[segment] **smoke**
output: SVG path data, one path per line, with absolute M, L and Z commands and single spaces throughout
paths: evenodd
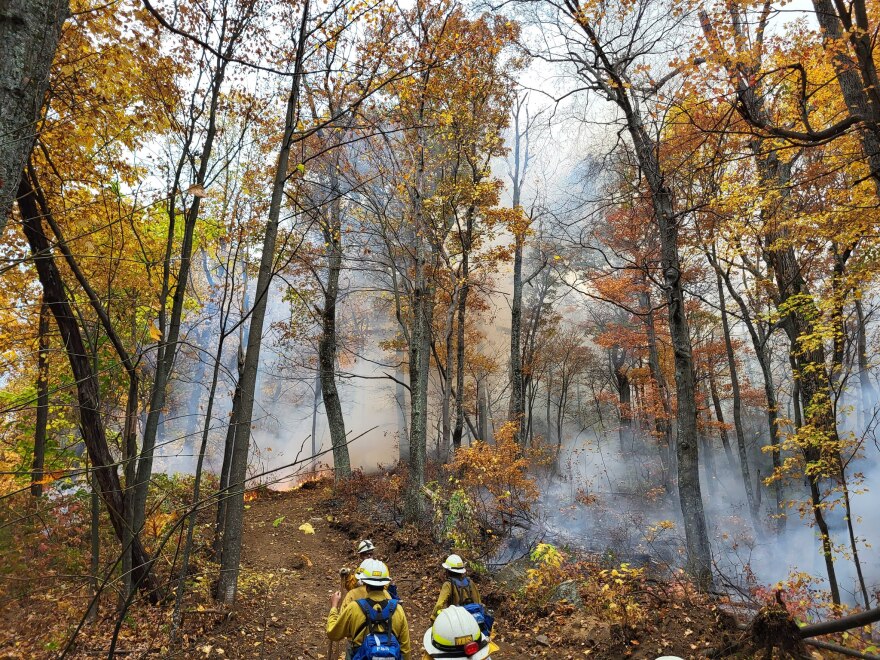
M 570 441 L 563 449 L 560 463 L 562 475 L 543 481 L 539 520 L 530 536 L 596 555 L 605 561 L 676 568 L 685 565 L 684 530 L 676 495 L 663 488 L 662 469 L 657 451 L 635 441 L 633 449 L 621 451 L 616 436 L 577 433 L 569 428 Z M 828 589 L 826 570 L 819 540 L 806 499 L 808 490 L 801 484 L 789 484 L 785 498 L 795 500 L 800 495 L 806 516 L 800 517 L 797 505 L 788 510 L 785 527 L 778 535 L 774 530 L 775 521 L 766 490 L 761 513 L 763 524 L 759 534 L 752 527 L 737 464 L 728 470 L 724 451 L 712 449 L 715 466 L 725 466 L 714 476 L 702 470 L 701 484 L 719 588 L 738 595 L 747 593 L 750 587 L 773 585 L 787 580 L 793 573 L 805 573 L 817 579 L 816 587 Z M 869 591 L 872 595 L 880 584 L 880 564 L 875 549 L 880 541 L 880 515 L 874 494 L 864 487 L 851 496 L 862 569 Z M 835 569 L 843 598 L 851 604 L 863 604 L 851 555 L 842 504 L 837 502 L 825 511 L 836 552 Z M 880 470 L 875 456 L 863 458 L 852 471 L 863 471 L 865 484 L 876 483 Z M 510 548 L 505 548 L 501 559 L 510 559 Z
M 291 340 L 287 333 L 294 310 L 285 298 L 285 286 L 276 280 L 270 291 L 260 368 L 258 374 L 251 438 L 250 473 L 254 474 L 272 470 L 319 454 L 318 467 L 332 466 L 332 454 L 322 454 L 331 448 L 330 434 L 315 374 L 314 341 Z M 389 356 L 379 346 L 394 335 L 391 326 L 374 318 L 361 326 L 363 350 L 354 355 L 342 345 L 343 360 L 347 365 L 336 378 L 349 438 L 359 437 L 348 446 L 352 467 L 374 472 L 380 464 L 392 463 L 398 456 L 400 416 L 396 383 L 385 375 L 394 369 L 385 364 Z M 157 472 L 188 474 L 194 472 L 205 419 L 207 397 L 220 328 L 216 310 L 207 309 L 192 321 L 184 341 L 195 349 L 182 352 L 178 379 L 173 382 L 167 415 L 163 419 L 155 464 Z M 220 472 L 235 382 L 238 334 L 227 339 L 222 360 L 223 367 L 215 399 L 205 463 L 208 472 Z M 312 464 L 299 467 L 281 470 L 267 478 L 276 489 L 292 486 Z

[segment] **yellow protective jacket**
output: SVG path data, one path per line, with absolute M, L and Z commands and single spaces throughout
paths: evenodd
M 438 600 L 431 618 L 432 622 L 442 610 L 451 605 L 461 605 L 464 600 L 469 597 L 471 602 L 476 603 L 481 603 L 480 594 L 473 580 L 468 579 L 469 585 L 468 589 L 462 589 L 455 587 L 450 580 L 445 581 L 441 589 Z
M 327 634 L 329 639 L 335 641 L 346 639 L 351 640 L 354 646 L 359 646 L 363 641 L 366 631 L 366 617 L 357 602 L 352 601 L 340 611 L 335 608 L 331 608 L 327 620 Z M 403 660 L 410 660 L 411 644 L 407 620 L 402 606 L 398 604 L 392 616 L 391 624 L 392 632 L 396 636 L 401 648 Z M 385 600 L 384 595 L 371 595 L 367 597 L 375 603 L 374 609 L 380 609 Z
M 369 594 L 365 585 L 357 585 L 349 590 L 344 597 L 339 609 L 342 612 L 349 603 L 363 598 L 367 598 Z M 387 600 L 391 598 L 390 594 L 385 590 L 383 590 L 383 598 Z

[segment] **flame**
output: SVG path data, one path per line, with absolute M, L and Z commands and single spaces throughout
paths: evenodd
M 250 502 L 259 499 L 259 492 L 256 490 L 250 490 L 245 492 L 244 497 L 244 502 Z

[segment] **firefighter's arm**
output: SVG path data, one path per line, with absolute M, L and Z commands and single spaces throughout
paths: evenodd
M 476 584 L 472 579 L 471 582 L 472 592 L 471 596 L 473 601 L 478 604 L 482 604 L 480 593 Z
M 394 632 L 398 639 L 401 649 L 403 660 L 410 660 L 411 646 L 410 634 L 408 624 L 405 613 L 402 608 L 398 607 L 395 611 L 394 619 L 399 613 L 399 619 L 398 628 Z
M 330 640 L 335 641 L 339 641 L 345 638 L 350 637 L 352 625 L 352 608 L 348 606 L 341 611 L 335 607 L 331 607 L 327 621 L 327 635 Z
M 431 620 L 433 621 L 441 611 L 447 607 L 451 598 L 452 590 L 451 582 L 446 581 L 442 586 Z

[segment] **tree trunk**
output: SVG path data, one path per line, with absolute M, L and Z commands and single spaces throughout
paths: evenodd
M 90 497 L 90 582 L 94 598 L 93 603 L 87 615 L 88 622 L 97 620 L 99 603 L 97 597 L 100 587 L 100 583 L 98 574 L 100 563 L 100 506 L 99 485 L 93 471 L 89 473 Z
M 244 495 L 249 454 L 251 425 L 260 352 L 270 285 L 273 278 L 276 242 L 285 185 L 288 178 L 291 143 L 296 126 L 309 9 L 309 0 L 305 1 L 299 30 L 296 63 L 286 110 L 285 127 L 274 180 L 268 218 L 265 229 L 254 304 L 251 314 L 243 371 L 241 381 L 240 407 L 236 417 L 235 443 L 231 458 L 229 485 L 217 594 L 228 606 L 235 602 L 240 564 L 243 527 Z
M 232 466 L 232 457 L 234 452 L 239 410 L 241 406 L 241 384 L 244 367 L 244 351 L 240 345 L 237 354 L 238 375 L 234 390 L 224 446 L 224 452 L 219 481 L 219 491 L 222 495 L 218 498 L 213 547 L 215 561 L 219 562 L 222 555 L 222 550 L 228 504 L 230 494 L 228 490 Z
M 870 412 L 876 404 L 876 395 L 870 379 L 869 366 L 867 354 L 866 320 L 864 314 L 862 302 L 860 297 L 856 297 L 854 304 L 857 318 L 857 360 L 859 376 L 859 396 L 860 400 L 859 411 L 859 433 L 863 434 L 867 432 L 868 421 L 871 417 Z
M 719 424 L 720 436 L 725 453 L 728 465 L 732 472 L 735 468 L 735 461 L 730 443 L 716 382 L 714 373 L 710 367 L 708 373 L 708 377 L 710 385 L 710 392 L 716 419 Z
M 749 308 L 743 297 L 736 289 L 731 281 L 728 271 L 720 268 L 711 253 L 707 251 L 707 256 L 717 273 L 723 280 L 728 291 L 739 306 L 742 318 L 749 332 L 762 373 L 765 396 L 767 403 L 767 415 L 769 434 L 769 441 L 772 448 L 772 462 L 775 474 L 780 470 L 781 460 L 779 445 L 780 432 L 778 417 L 778 401 L 776 395 L 770 357 L 767 333 L 753 322 Z M 775 515 L 776 522 L 775 527 L 778 534 L 785 528 L 786 518 L 781 479 L 776 478 L 773 483 L 776 504 Z
M 609 357 L 614 377 L 615 388 L 618 394 L 619 442 L 621 455 L 625 453 L 627 449 L 632 450 L 632 390 L 628 372 L 626 368 L 626 351 L 616 344 L 609 350 Z
M 655 217 L 660 235 L 661 266 L 668 310 L 670 337 L 674 354 L 677 403 L 677 435 L 676 450 L 679 496 L 684 522 L 688 559 L 688 570 L 700 587 L 707 589 L 712 581 L 711 571 L 712 561 L 699 478 L 699 436 L 697 430 L 696 387 L 691 340 L 686 313 L 681 278 L 681 265 L 678 248 L 678 224 L 680 216 L 675 211 L 672 192 L 666 183 L 659 162 L 656 146 L 648 135 L 636 106 L 632 105 L 625 89 L 616 89 L 618 106 L 624 111 L 639 163 L 650 188 Z
M 97 375 L 92 368 L 75 315 L 67 298 L 58 268 L 51 253 L 50 245 L 42 226 L 42 218 L 32 186 L 26 175 L 20 180 L 18 204 L 21 211 L 23 229 L 31 250 L 43 290 L 44 299 L 55 319 L 77 386 L 81 435 L 89 455 L 101 494 L 110 515 L 111 522 L 120 541 L 126 537 L 126 524 L 121 485 L 115 462 L 110 452 L 100 409 L 100 393 Z M 158 602 L 157 588 L 150 574 L 151 562 L 136 535 L 131 541 L 134 582 L 149 593 L 151 601 Z
M 463 401 L 464 393 L 465 349 L 465 337 L 467 300 L 469 293 L 469 260 L 471 245 L 471 235 L 473 227 L 473 217 L 470 213 L 467 223 L 467 232 L 462 241 L 463 249 L 461 271 L 461 289 L 459 293 L 458 308 L 456 352 L 456 364 L 455 425 L 453 433 L 453 446 L 456 451 L 460 448 L 465 414 Z
M 38 331 L 37 399 L 37 403 L 32 471 L 31 495 L 38 497 L 42 496 L 45 455 L 47 438 L 49 391 L 48 384 L 49 334 L 49 320 L 50 312 L 44 298 L 41 304 Z
M 319 363 L 321 388 L 331 439 L 334 463 L 334 473 L 336 481 L 348 478 L 351 473 L 351 467 L 346 435 L 345 422 L 335 379 L 337 352 L 336 310 L 339 292 L 339 279 L 343 261 L 341 203 L 338 169 L 335 160 L 330 167 L 330 190 L 331 198 L 329 220 L 321 224 L 326 248 L 328 277 L 324 292 L 324 304 L 321 310 L 322 335 L 319 344 Z
M 753 525 L 756 534 L 760 535 L 763 527 L 760 519 L 759 508 L 756 503 L 751 477 L 741 411 L 742 406 L 739 380 L 731 336 L 723 284 L 721 277 L 716 272 L 716 281 L 719 298 L 719 306 L 729 371 L 733 400 L 733 413 L 742 480 Z
M 46 91 L 48 87 L 50 70 L 60 37 L 62 26 L 69 13 L 69 0 L 0 0 L 0 109 L 0 217 L 0 236 L 4 232 L 9 215 L 12 209 L 21 176 L 34 143 Z
M 427 88 L 430 71 L 424 71 L 421 75 L 421 105 L 417 119 L 416 170 L 413 184 L 409 191 L 411 212 L 415 230 L 416 242 L 412 299 L 412 329 L 409 351 L 409 376 L 411 397 L 409 463 L 404 508 L 404 517 L 407 522 L 417 522 L 421 520 L 424 510 L 424 496 L 422 492 L 425 477 L 427 440 L 428 393 L 431 340 L 433 321 L 433 290 L 428 272 L 429 260 L 428 235 L 430 231 L 425 218 L 424 199 L 426 180 L 426 162 L 427 139 L 424 126 Z
M 522 275 L 523 259 L 524 236 L 517 232 L 515 239 L 513 278 L 513 289 L 511 307 L 510 365 L 509 372 L 511 394 L 509 403 L 508 418 L 518 425 L 516 437 L 518 442 L 523 444 L 525 439 L 523 431 L 525 408 L 522 359 L 521 336 L 523 289 Z
M 859 20 L 846 31 L 857 57 L 854 61 L 843 44 L 839 43 L 844 37 L 843 26 L 832 0 L 813 0 L 816 18 L 820 26 L 824 43 L 831 53 L 838 84 L 850 114 L 864 117 L 869 120 L 862 124 L 859 131 L 864 153 L 869 165 L 876 189 L 880 195 L 880 116 L 880 92 L 873 52 L 875 47 L 867 25 L 858 25 Z M 852 9 L 848 9 L 846 17 L 852 22 Z
M 146 509 L 146 501 L 151 478 L 154 453 L 161 415 L 165 405 L 168 386 L 175 362 L 187 288 L 189 283 L 196 225 L 200 214 L 201 194 L 193 195 L 192 201 L 185 214 L 183 234 L 179 257 L 179 265 L 173 293 L 171 314 L 166 332 L 164 319 L 169 286 L 171 251 L 174 240 L 175 197 L 177 191 L 173 189 L 170 201 L 170 220 L 163 272 L 163 285 L 160 314 L 160 328 L 163 338 L 158 347 L 157 361 L 140 456 L 138 461 L 135 488 L 132 498 L 133 504 L 132 528 L 137 535 L 143 527 Z M 206 184 L 213 147 L 217 133 L 217 116 L 228 60 L 217 55 L 214 74 L 211 81 L 210 100 L 205 137 L 200 156 L 200 165 L 192 185 L 203 188 Z M 185 149 L 191 148 L 191 134 L 186 140 Z M 227 45 L 227 50 L 231 51 L 231 45 Z M 224 14 L 224 30 L 226 18 Z
M 665 472 L 665 480 L 667 487 L 671 492 L 672 446 L 673 448 L 671 418 L 672 414 L 668 388 L 665 377 L 660 367 L 659 354 L 654 317 L 654 310 L 648 285 L 646 273 L 643 277 L 643 284 L 645 288 L 639 295 L 643 318 L 645 323 L 648 352 L 649 371 L 657 389 L 663 411 L 663 416 L 655 416 L 655 431 L 662 441 L 660 454 Z

